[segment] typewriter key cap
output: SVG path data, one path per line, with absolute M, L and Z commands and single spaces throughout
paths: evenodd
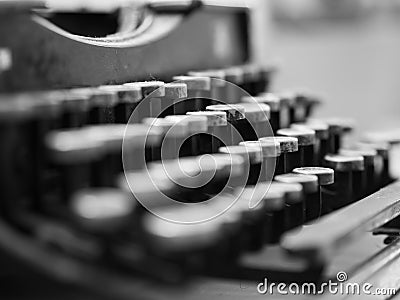
M 84 188 L 90 185 L 91 177 L 91 164 L 99 161 L 104 158 L 105 152 L 104 146 L 102 142 L 96 139 L 91 138 L 87 131 L 81 130 L 71 130 L 69 131 L 53 132 L 46 136 L 45 142 L 52 160 L 57 167 L 60 173 L 59 183 L 60 187 L 61 197 L 64 203 L 68 203 L 73 193 L 80 188 Z
M 133 200 L 132 195 L 116 188 L 99 188 L 97 189 L 86 189 L 77 191 L 72 197 L 70 203 L 70 207 L 78 223 L 87 231 L 97 234 L 114 234 L 120 230 L 129 223 L 136 205 L 136 202 Z
M 375 163 L 378 156 L 376 150 L 370 149 L 340 149 L 339 154 L 346 156 L 362 156 L 364 159 L 364 170 L 360 171 L 356 174 L 354 174 L 353 179 L 355 184 L 355 188 L 358 187 L 357 191 L 359 192 L 355 194 L 355 199 L 360 199 L 376 191 L 378 185 L 374 178 L 376 178 L 375 173 Z
M 153 147 L 151 154 L 151 161 L 160 160 L 175 159 L 179 157 L 179 149 L 189 135 L 189 131 L 188 124 L 186 120 L 174 120 L 162 118 L 147 118 L 143 120 L 143 123 L 153 127 L 161 129 L 164 133 L 162 142 L 159 147 Z
M 246 126 L 245 111 L 244 107 L 236 104 L 230 104 L 228 105 L 216 105 L 208 106 L 206 111 L 216 111 L 225 112 L 227 118 L 228 124 L 226 127 L 227 132 L 226 134 L 229 138 L 227 145 L 236 145 L 244 139 L 240 135 L 240 127 Z
M 260 183 L 255 186 L 250 186 L 246 189 L 247 193 L 243 195 L 253 203 L 256 203 L 264 209 L 264 217 L 262 221 L 262 229 L 264 236 L 261 237 L 264 242 L 270 244 L 274 244 L 278 243 L 282 234 L 285 230 L 286 225 L 285 216 L 285 191 L 281 187 L 274 184 L 264 183 Z M 243 190 L 241 189 L 236 192 L 236 194 Z
M 87 115 L 90 108 L 90 96 L 85 90 L 82 89 L 78 90 L 66 90 L 62 91 L 62 97 L 58 98 L 61 103 L 63 109 L 62 124 L 62 128 L 75 128 L 84 126 L 88 121 Z
M 217 166 L 213 161 L 204 159 L 200 156 L 196 157 L 189 157 L 165 161 L 161 163 L 153 163 L 149 164 L 148 169 L 152 174 L 154 181 L 160 176 L 170 178 L 176 186 L 177 193 L 173 197 L 174 200 L 185 203 L 196 203 L 208 200 L 208 195 L 201 193 L 205 185 L 211 181 L 217 172 Z
M 148 237 L 147 241 L 150 245 L 152 250 L 160 254 L 183 253 L 191 251 L 204 249 L 217 242 L 220 237 L 220 225 L 216 222 L 207 222 L 191 224 L 186 224 L 171 222 L 160 218 L 152 214 L 146 214 L 143 219 L 143 228 L 145 233 Z M 171 220 L 179 219 L 190 220 L 192 215 L 196 215 L 199 216 L 206 207 L 199 208 L 185 207 L 164 207 L 162 215 L 168 217 L 169 215 Z
M 188 100 L 184 100 L 188 95 L 188 87 L 186 83 L 180 82 L 169 83 L 165 84 L 165 95 L 161 101 L 161 110 L 160 115 L 155 117 L 165 117 L 170 115 L 174 115 L 183 114 L 186 112 L 185 107 L 185 102 Z
M 282 127 L 282 123 L 285 122 L 284 118 L 280 118 L 284 116 L 282 115 L 281 114 L 281 109 L 282 105 L 281 98 L 280 98 L 276 95 L 271 93 L 267 93 L 254 97 L 244 97 L 242 98 L 242 102 L 249 103 L 260 103 L 267 104 L 270 108 L 270 124 L 274 133 Z M 283 127 L 287 127 L 288 126 L 283 126 Z
M 221 232 L 221 242 L 211 248 L 208 257 L 209 266 L 208 267 L 215 275 L 224 271 L 224 267 L 233 260 L 237 259 L 244 249 L 242 245 L 245 243 L 240 239 L 243 239 L 243 224 L 242 215 L 235 205 L 216 218 L 209 222 L 217 222 L 220 224 Z M 207 202 L 211 209 L 217 212 L 223 211 L 232 201 L 232 194 L 227 194 L 223 193 L 214 198 L 212 202 Z
M 141 88 L 138 86 L 116 85 L 105 85 L 100 87 L 98 89 L 112 92 L 117 94 L 118 103 L 115 107 L 114 112 L 116 122 L 126 124 L 130 120 L 131 123 L 139 123 L 141 120 L 134 120 L 134 118 L 130 119 L 133 112 L 143 97 Z
M 257 83 L 256 84 L 256 89 L 255 91 L 256 95 L 264 92 L 268 92 L 270 87 L 272 76 L 272 75 L 276 73 L 277 69 L 278 68 L 274 65 L 269 65 L 265 66 L 260 66 L 259 69 L 259 79 Z
M 204 194 L 214 195 L 218 194 L 223 191 L 231 192 L 233 188 L 238 187 L 243 187 L 246 183 L 245 176 L 248 176 L 245 172 L 245 160 L 239 155 L 233 155 L 227 154 L 217 153 L 210 155 L 211 154 L 205 155 L 199 158 L 201 160 L 208 161 L 215 166 L 215 174 L 211 180 L 207 184 L 203 186 L 202 190 Z
M 250 141 L 242 142 L 238 144 L 246 147 L 256 147 L 261 149 L 263 158 L 262 166 L 259 180 L 260 182 L 267 181 L 271 181 L 274 175 L 276 164 L 277 159 L 280 155 L 280 143 L 276 141 L 270 140 L 260 140 L 258 141 Z
M 329 153 L 338 153 L 339 149 L 342 147 L 344 136 L 352 131 L 354 127 L 354 123 L 352 120 L 340 118 L 329 118 L 325 120 L 324 121 L 328 124 L 330 133 L 330 138 Z
M 200 133 L 197 137 L 199 147 L 197 151 L 198 154 L 217 153 L 219 148 L 225 145 L 230 144 L 231 139 L 229 135 L 227 116 L 226 112 L 212 111 L 200 111 L 196 112 L 188 112 L 187 115 L 207 117 L 208 129 L 207 133 Z
M 301 184 L 296 183 L 292 183 L 272 182 L 271 187 L 275 187 L 282 190 L 285 195 L 285 230 L 287 230 L 303 225 L 305 220 L 304 211 L 304 206 L 305 200 L 303 194 L 303 188 Z
M 190 224 L 185 224 L 172 222 L 157 217 L 151 214 L 146 214 L 143 219 L 142 224 L 145 236 L 145 241 L 151 254 L 176 264 L 192 273 L 207 272 L 208 262 L 208 255 L 211 248 L 215 248 L 223 239 L 221 223 L 215 221 Z M 209 214 L 210 209 L 206 206 L 195 208 L 190 207 L 178 208 L 164 208 L 161 215 L 166 215 L 168 219 L 174 220 L 174 218 L 183 219 L 205 215 Z
M 296 123 L 301 122 L 305 122 L 307 117 L 307 109 L 309 106 L 309 101 L 308 97 L 306 93 L 302 91 L 298 91 L 294 93 L 294 99 L 295 111 L 294 120 Z
M 93 139 L 97 139 L 103 143 L 107 157 L 101 161 L 97 171 L 94 171 L 95 177 L 103 178 L 103 180 L 98 181 L 98 185 L 102 186 L 106 186 L 113 183 L 113 177 L 123 171 L 123 167 L 126 170 L 139 170 L 145 168 L 145 148 L 154 146 L 160 144 L 163 135 L 163 131 L 157 128 L 141 124 L 130 124 L 126 125 L 118 124 L 111 124 L 107 125 L 98 125 L 85 128 Z
M 277 175 L 274 179 L 278 182 L 287 183 L 294 183 L 301 184 L 303 188 L 304 195 L 303 212 L 304 221 L 308 222 L 317 218 L 321 216 L 322 206 L 322 201 L 320 193 L 320 187 L 318 181 L 318 177 L 314 175 L 308 175 L 292 173 Z
M 277 175 L 291 172 L 296 165 L 298 165 L 298 139 L 294 137 L 276 136 L 278 137 L 264 137 L 259 139 L 262 143 L 263 141 L 270 142 L 279 142 L 280 146 L 280 155 L 277 161 L 275 170 L 275 174 Z
M 229 82 L 227 84 L 226 86 L 228 103 L 238 103 L 242 97 L 246 95 L 248 93 L 239 87 L 244 84 L 244 72 L 242 68 L 240 67 L 231 67 L 223 70 L 225 74 L 225 80 Z
M 247 174 L 247 180 L 246 185 L 254 185 L 258 183 L 260 177 L 262 162 L 263 161 L 262 150 L 261 148 L 252 146 L 253 147 L 239 146 L 228 146 L 226 147 L 222 147 L 218 150 L 222 153 L 241 156 L 245 162 L 245 167 L 244 174 Z
M 177 114 L 183 114 L 189 111 L 200 111 L 205 109 L 204 103 L 205 103 L 204 99 L 210 98 L 211 85 L 211 81 L 210 77 L 181 76 L 176 76 L 172 79 L 180 83 L 185 83 L 187 86 L 187 99 L 182 102 L 182 101 L 175 105 Z
M 198 71 L 188 72 L 188 76 L 201 77 L 207 77 L 211 79 L 211 84 L 210 97 L 207 99 L 203 99 L 203 103 L 199 109 L 204 111 L 206 107 L 212 105 L 216 105 L 222 103 L 229 103 L 227 96 L 225 73 L 221 70 L 207 70 L 205 71 Z
M 88 92 L 89 92 L 90 96 L 90 101 L 89 122 L 92 124 L 111 123 L 115 123 L 115 117 L 114 113 L 116 105 L 118 104 L 119 100 L 117 92 L 110 89 L 90 88 Z
M 274 244 L 278 243 L 281 237 L 285 230 L 286 225 L 285 214 L 285 193 L 283 189 L 275 185 L 271 185 L 267 191 L 263 199 L 263 204 L 266 208 L 266 216 L 265 221 L 266 235 L 265 240 L 267 244 Z
M 144 218 L 143 223 L 145 230 L 145 234 L 148 236 L 147 241 L 149 246 L 150 252 L 157 256 L 176 264 L 178 266 L 191 273 L 209 273 L 210 263 L 209 252 L 224 240 L 221 223 L 215 221 L 193 224 L 182 224 L 172 223 L 153 216 L 154 222 L 148 217 Z M 174 212 L 178 217 L 184 214 L 188 216 L 200 213 L 199 209 L 195 210 L 186 208 L 177 210 Z M 169 213 L 166 209 L 163 214 Z M 203 211 L 208 208 L 202 208 Z
M 313 113 L 316 107 L 322 104 L 323 101 L 321 99 L 318 95 L 311 94 L 307 94 L 306 111 L 306 119 L 310 117 Z
M 328 152 L 329 134 L 329 127 L 327 124 L 323 123 L 312 122 L 310 123 L 295 123 L 290 126 L 293 128 L 300 128 L 300 129 L 304 128 L 308 128 L 315 131 L 316 135 L 315 144 L 314 143 L 315 160 L 314 165 L 320 165 L 323 163 L 323 159 Z
M 243 71 L 243 83 L 240 87 L 243 89 L 252 96 L 254 96 L 257 94 L 256 89 L 256 85 L 259 78 L 258 77 L 257 68 L 253 65 L 243 65 L 245 66 L 241 66 L 241 67 Z
M 355 199 L 354 195 L 358 192 L 354 190 L 354 182 L 360 179 L 358 178 L 354 179 L 353 173 L 358 177 L 364 170 L 364 158 L 361 156 L 348 156 L 328 154 L 325 158 L 325 165 L 330 168 L 334 169 L 335 173 L 335 182 L 331 185 L 327 185 L 326 188 L 328 193 L 329 199 L 328 203 L 329 207 L 329 211 L 325 211 L 325 213 L 332 211 L 352 203 Z
M 294 173 L 308 175 L 313 175 L 317 176 L 318 180 L 320 197 L 321 201 L 320 214 L 316 217 L 318 217 L 325 213 L 329 212 L 329 203 L 328 205 L 329 197 L 329 192 L 326 187 L 334 183 L 334 170 L 329 168 L 319 167 L 305 167 L 301 168 L 297 168 L 293 170 Z M 309 220 L 312 218 L 307 218 Z
M 188 138 L 184 141 L 182 145 L 180 145 L 179 154 L 180 157 L 198 155 L 200 155 L 199 150 L 200 146 L 199 144 L 200 142 L 199 138 L 202 134 L 206 134 L 208 130 L 208 119 L 206 116 L 186 115 L 176 115 L 174 116 L 167 116 L 166 119 L 181 121 L 187 122 L 188 126 L 188 132 L 189 130 Z
M 388 143 L 391 145 L 395 145 L 400 144 L 400 130 L 396 128 L 395 129 L 391 128 L 388 128 L 388 129 L 380 131 L 370 132 L 363 137 L 363 140 L 369 142 L 383 142 Z
M 143 119 L 147 117 L 154 117 L 156 118 L 160 116 L 162 108 L 162 100 L 165 96 L 165 83 L 160 81 L 146 81 L 142 82 L 137 82 L 125 83 L 124 86 L 133 87 L 137 87 L 141 89 L 142 94 L 143 98 L 140 104 L 135 108 L 134 113 L 134 119 L 139 122 Z
M 310 129 L 304 128 L 292 128 L 288 129 L 281 129 L 277 131 L 277 134 L 281 136 L 294 137 L 298 139 L 298 152 L 293 153 L 297 153 L 299 161 L 297 167 L 309 166 L 313 166 L 315 161 L 314 157 L 314 153 L 315 135 L 316 135 L 315 131 Z
M 371 148 L 377 151 L 377 154 L 381 157 L 382 163 L 378 177 L 377 182 L 379 182 L 379 186 L 380 188 L 385 186 L 393 181 L 393 180 L 390 174 L 390 155 L 391 145 L 388 143 L 383 142 L 379 143 L 367 142 L 363 142 L 356 145 L 359 147 L 364 147 Z
M 121 173 L 117 178 L 116 183 L 118 188 L 132 195 L 138 202 L 145 207 L 139 206 L 140 214 L 147 213 L 147 209 L 158 209 L 159 207 L 163 207 L 172 205 L 175 203 L 170 201 L 178 191 L 175 183 L 167 176 L 162 176 L 166 173 L 155 174 L 148 170 L 142 170 L 138 171 L 133 171 Z
M 252 141 L 256 140 L 261 137 L 272 135 L 272 129 L 269 123 L 270 113 L 270 109 L 268 105 L 261 103 L 239 103 L 239 105 L 244 107 L 245 111 L 246 120 L 243 125 L 239 127 L 240 131 L 240 134 L 245 141 Z
M 3 169 L 2 173 L 3 183 L 2 190 L 3 198 L 13 200 L 19 199 L 18 195 L 26 194 L 22 197 L 29 197 L 33 204 L 37 209 L 41 204 L 41 199 L 45 192 L 51 184 L 52 177 L 52 173 L 48 171 L 50 163 L 45 154 L 47 149 L 44 144 L 43 137 L 50 131 L 61 126 L 58 121 L 62 113 L 62 107 L 59 99 L 64 99 L 64 93 L 60 91 L 53 91 L 49 92 L 38 92 L 26 93 L 4 94 L 0 97 L 0 136 L 4 142 L 1 153 Z
M 271 75 L 275 72 L 275 68 L 272 66 L 245 65 L 240 67 L 243 69 L 244 75 L 244 82 L 242 88 L 247 91 L 250 95 L 254 96 L 267 91 L 270 85 Z
M 242 222 L 242 226 L 239 239 L 241 244 L 239 247 L 245 251 L 256 251 L 262 248 L 267 235 L 267 229 L 265 225 L 265 215 L 267 212 L 266 206 L 263 200 L 266 192 L 264 187 L 250 186 L 243 189 L 238 189 L 237 194 L 234 196 L 237 200 L 231 209 L 236 209 L 241 216 Z M 258 204 L 251 208 L 249 206 L 249 202 L 257 202 Z M 259 198 L 256 200 L 253 198 Z

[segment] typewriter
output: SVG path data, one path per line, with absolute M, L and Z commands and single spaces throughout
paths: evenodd
M 0 130 L 3 142 L 1 147 L 0 294 L 3 299 L 226 299 L 354 298 L 371 296 L 380 299 L 393 298 L 399 288 L 400 248 L 399 232 L 400 184 L 390 175 L 392 146 L 400 142 L 399 131 L 379 133 L 345 143 L 343 138 L 350 135 L 354 127 L 352 120 L 335 117 L 317 120 L 312 112 L 323 101 L 309 90 L 275 91 L 271 83 L 277 68 L 258 64 L 254 57 L 257 46 L 252 36 L 253 8 L 231 1 L 126 1 L 117 8 L 94 9 L 90 6 L 78 10 L 50 8 L 44 1 L 0 1 Z

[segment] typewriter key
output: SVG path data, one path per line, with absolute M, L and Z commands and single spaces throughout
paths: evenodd
M 253 141 L 258 139 L 258 138 L 267 136 L 272 134 L 272 130 L 269 123 L 270 113 L 270 109 L 268 105 L 261 103 L 239 103 L 240 106 L 244 107 L 245 111 L 246 121 L 243 122 L 242 126 L 238 127 L 241 137 L 246 141 Z
M 184 114 L 189 111 L 200 111 L 205 109 L 204 103 L 205 103 L 204 99 L 210 99 L 211 81 L 210 77 L 181 76 L 176 76 L 172 79 L 181 83 L 185 83 L 187 86 L 187 99 L 176 104 L 175 105 L 177 114 Z
M 235 209 L 240 213 L 242 222 L 241 233 L 241 237 L 239 237 L 241 249 L 245 251 L 255 251 L 260 250 L 265 242 L 265 238 L 267 234 L 265 223 L 266 206 L 263 200 L 266 192 L 265 189 L 268 187 L 264 186 L 251 186 L 238 190 L 237 200 L 231 209 Z M 249 202 L 258 202 L 256 206 L 249 208 Z
M 329 118 L 325 120 L 324 121 L 328 124 L 330 133 L 329 141 L 330 139 L 329 146 L 329 153 L 335 153 L 337 154 L 339 150 L 342 146 L 344 135 L 349 133 L 353 130 L 354 126 L 353 122 L 352 121 L 347 119 L 333 118 Z
M 308 119 L 313 113 L 316 107 L 322 104 L 322 100 L 316 95 L 308 94 L 306 95 L 307 99 L 307 100 L 305 104 L 306 105 L 305 116 L 306 118 L 304 119 Z
M 360 171 L 364 171 L 364 158 L 361 156 L 350 156 L 336 155 L 328 154 L 325 158 L 325 165 L 330 168 L 334 169 L 335 173 L 335 180 L 333 184 L 326 186 L 327 194 L 329 198 L 328 203 L 328 211 L 324 211 L 324 214 L 352 203 L 354 200 L 354 195 L 358 193 L 354 189 L 354 182 L 360 179 L 353 180 L 353 174 L 360 175 Z
M 321 202 L 320 210 L 318 215 L 316 214 L 309 215 L 307 218 L 307 221 L 314 219 L 328 212 L 329 212 L 329 207 L 328 203 L 329 199 L 329 192 L 325 187 L 334 183 L 334 170 L 329 168 L 317 167 L 304 167 L 302 168 L 297 168 L 293 170 L 294 173 L 308 175 L 313 175 L 317 176 L 318 180 L 319 187 L 319 191 Z
M 281 104 L 282 106 L 281 99 L 277 95 L 269 93 L 254 97 L 244 97 L 242 98 L 242 102 L 249 103 L 260 103 L 267 104 L 270 108 L 270 124 L 274 133 L 281 128 Z
M 87 187 L 90 185 L 91 177 L 91 165 L 95 162 L 97 162 L 104 158 L 105 152 L 104 144 L 99 140 L 91 138 L 87 131 L 82 130 L 75 130 L 55 132 L 49 134 L 46 138 L 46 145 L 50 153 L 50 157 L 60 172 L 59 185 L 61 199 L 67 204 L 71 197 L 78 189 Z
M 229 103 L 227 96 L 225 73 L 221 70 L 209 70 L 205 71 L 188 72 L 188 76 L 201 77 L 207 77 L 211 79 L 211 84 L 210 97 L 203 99 L 201 107 L 198 107 L 199 110 L 205 110 L 207 106 L 220 104 L 221 103 Z
M 208 119 L 206 116 L 186 115 L 177 115 L 173 116 L 167 116 L 166 119 L 181 121 L 187 122 L 188 126 L 189 135 L 187 139 L 186 139 L 181 146 L 180 144 L 179 155 L 181 157 L 197 155 L 200 155 L 199 150 L 199 138 L 201 134 L 206 134 L 208 130 Z
M 275 71 L 275 67 L 269 66 L 243 65 L 245 66 L 241 66 L 244 74 L 244 82 L 241 87 L 249 93 L 250 95 L 254 96 L 267 91 L 269 87 L 270 83 L 271 76 Z
M 261 170 L 262 163 L 263 159 L 262 154 L 262 149 L 258 147 L 250 146 L 251 147 L 241 146 L 230 146 L 226 147 L 222 147 L 218 150 L 222 153 L 234 155 L 240 155 L 244 159 L 245 163 L 244 174 L 248 174 L 246 185 L 255 185 L 259 181 Z
M 239 187 L 243 187 L 246 182 L 244 177 L 248 175 L 244 172 L 245 166 L 245 162 L 243 158 L 239 155 L 233 155 L 217 153 L 216 154 L 208 155 L 199 158 L 200 160 L 205 161 L 209 161 L 211 165 L 215 165 L 215 173 L 212 179 L 206 184 L 202 188 L 202 193 L 208 195 L 215 195 L 220 193 L 223 191 L 230 192 L 234 188 Z
M 209 262 L 208 254 L 210 253 L 210 249 L 214 249 L 223 239 L 220 222 L 215 221 L 193 224 L 182 224 L 169 222 L 149 214 L 150 215 L 144 217 L 143 222 L 144 231 L 146 236 L 146 243 L 151 254 L 162 259 L 175 264 L 180 268 L 191 273 L 203 273 L 208 272 Z M 184 216 L 199 215 L 202 210 L 208 210 L 209 208 L 205 206 L 200 209 L 196 209 L 187 207 L 173 210 L 169 208 L 164 209 L 163 214 L 173 214 L 178 217 Z
M 81 127 L 88 123 L 88 119 L 87 115 L 91 105 L 90 96 L 85 90 L 81 89 L 79 90 L 67 90 L 61 91 L 60 95 L 63 97 L 58 98 L 61 103 L 63 109 L 62 122 L 62 128 L 76 128 Z
M 40 207 L 43 194 L 51 186 L 52 174 L 49 170 L 49 162 L 45 154 L 46 148 L 43 142 L 43 138 L 49 131 L 59 127 L 58 121 L 62 111 L 62 107 L 59 99 L 64 97 L 62 92 L 35 92 L 29 93 L 4 94 L 0 100 L 0 135 L 5 145 L 1 148 L 2 170 L 2 192 L 3 198 L 11 201 L 29 198 L 36 208 Z M 3 204 L 8 207 L 7 200 Z
M 217 165 L 211 160 L 206 160 L 199 156 L 197 157 L 190 157 L 173 160 L 164 161 L 161 163 L 153 163 L 149 164 L 148 169 L 153 175 L 153 179 L 156 180 L 160 176 L 170 178 L 176 186 L 177 193 L 173 197 L 174 200 L 186 203 L 196 203 L 205 201 L 209 199 L 208 195 L 201 193 L 205 185 L 211 181 L 217 172 Z
M 205 257 L 206 250 L 215 245 L 221 238 L 221 225 L 217 222 L 206 222 L 191 224 L 186 224 L 171 222 L 160 218 L 152 214 L 146 214 L 143 218 L 142 224 L 146 240 L 146 244 L 148 244 L 150 251 L 156 255 L 166 258 L 171 261 L 175 261 L 179 262 L 181 266 L 192 269 L 202 269 Z M 203 214 L 208 214 L 202 210 L 210 210 L 205 206 L 200 208 L 196 206 L 196 208 L 188 206 L 189 207 L 166 207 L 162 209 L 162 215 L 172 220 L 179 219 L 190 220 L 193 215 L 197 218 Z M 193 258 L 197 257 L 191 262 L 189 258 Z M 201 263 L 198 266 L 197 262 Z
M 206 107 L 207 111 L 216 111 L 225 112 L 227 118 L 228 124 L 226 127 L 227 133 L 225 134 L 229 137 L 227 145 L 236 145 L 244 139 L 240 135 L 240 127 L 246 126 L 245 111 L 244 107 L 236 104 L 231 104 L 229 105 L 214 105 Z
M 314 153 L 315 135 L 316 135 L 315 131 L 310 129 L 304 128 L 291 128 L 289 129 L 281 129 L 277 131 L 278 135 L 290 137 L 296 137 L 298 140 L 298 152 L 293 152 L 298 155 L 298 162 L 296 167 L 313 166 L 315 161 L 314 157 Z
M 226 128 L 228 125 L 226 112 L 210 111 L 199 111 L 197 112 L 188 112 L 187 115 L 198 116 L 203 116 L 207 118 L 207 125 L 208 129 L 207 133 L 201 133 L 196 136 L 198 148 L 196 152 L 198 154 L 217 153 L 219 148 L 230 143 L 231 138 L 228 133 L 230 131 Z
M 118 104 L 115 106 L 114 111 L 115 119 L 116 123 L 121 123 L 125 124 L 129 121 L 132 114 L 135 109 L 143 97 L 141 88 L 138 86 L 116 85 L 106 85 L 98 87 L 100 88 L 98 89 L 112 92 L 117 94 Z M 141 120 L 135 120 L 132 118 L 130 123 L 139 123 Z
M 288 183 L 294 183 L 301 184 L 303 188 L 304 195 L 303 210 L 303 217 L 305 222 L 308 222 L 317 218 L 321 215 L 322 201 L 320 195 L 320 189 L 318 181 L 318 177 L 314 175 L 306 175 L 293 173 L 289 173 L 276 176 L 275 179 L 277 182 Z
M 274 142 L 272 143 L 278 142 L 280 145 L 280 155 L 277 160 L 275 170 L 275 175 L 277 175 L 291 172 L 291 171 L 298 163 L 298 154 L 297 156 L 298 148 L 298 139 L 293 137 L 276 136 L 278 137 L 264 137 L 259 139 L 259 141 Z
M 261 93 L 268 92 L 270 87 L 272 76 L 277 70 L 276 66 L 272 65 L 267 65 L 269 66 L 260 66 L 259 69 L 259 79 L 256 84 L 255 91 L 256 95 Z
M 72 197 L 70 204 L 71 209 L 75 218 L 82 228 L 90 232 L 103 235 L 113 234 L 119 231 L 129 222 L 134 210 L 136 203 L 132 197 L 132 195 L 116 188 L 100 188 L 96 189 L 85 189 L 77 191 Z
M 285 193 L 279 186 L 271 185 L 265 195 L 263 199 L 263 204 L 266 208 L 266 216 L 264 225 L 266 230 L 265 242 L 269 244 L 274 244 L 278 243 L 281 237 L 285 230 L 286 223 L 285 218 Z
M 115 116 L 114 114 L 115 108 L 119 101 L 118 95 L 116 91 L 98 88 L 90 89 L 90 95 L 91 107 L 89 113 L 89 122 L 92 124 L 111 123 L 115 123 Z
M 225 80 L 229 82 L 226 86 L 227 103 L 238 103 L 242 97 L 246 95 L 247 94 L 245 90 L 241 89 L 240 87 L 244 82 L 244 73 L 242 68 L 238 67 L 231 67 L 223 70 L 225 74 Z
M 164 172 L 157 174 L 148 170 L 141 170 L 139 171 L 129 171 L 119 175 L 116 181 L 117 187 L 126 192 L 133 195 L 133 196 L 141 205 L 138 206 L 138 214 L 140 215 L 148 213 L 147 209 L 158 209 L 158 208 L 172 205 L 175 202 L 167 201 L 174 197 L 178 192 L 176 184 Z
M 274 186 L 282 190 L 285 195 L 285 230 L 287 230 L 303 225 L 305 220 L 304 211 L 304 206 L 305 200 L 303 194 L 303 188 L 301 184 L 295 183 L 291 183 L 273 182 L 270 187 Z
M 390 153 L 391 145 L 388 143 L 382 142 L 378 143 L 368 142 L 364 142 L 357 144 L 357 146 L 362 148 L 364 147 L 371 148 L 377 151 L 377 154 L 381 157 L 381 161 L 382 165 L 380 167 L 380 172 L 377 173 L 378 179 L 377 177 L 377 182 L 379 182 L 379 187 L 381 188 L 387 185 L 391 182 L 393 181 L 393 180 L 390 174 L 390 168 L 389 170 L 390 162 Z
M 162 109 L 162 101 L 165 96 L 165 83 L 160 81 L 145 81 L 143 82 L 137 82 L 125 83 L 124 86 L 133 87 L 137 87 L 141 89 L 142 94 L 143 98 L 139 104 L 134 111 L 134 120 L 138 120 L 139 123 L 143 118 L 152 117 L 156 118 L 160 116 Z
M 280 187 L 274 184 L 260 183 L 258 185 L 250 187 L 245 195 L 249 201 L 250 197 L 253 203 L 258 203 L 264 211 L 264 216 L 262 220 L 261 228 L 263 236 L 260 236 L 264 243 L 273 244 L 278 243 L 281 236 L 285 229 L 285 191 Z
M 294 100 L 295 110 L 294 121 L 297 123 L 305 122 L 306 121 L 307 113 L 307 107 L 309 107 L 309 104 L 308 97 L 304 92 L 300 91 L 294 93 Z
M 145 149 L 161 143 L 163 132 L 158 128 L 140 124 L 131 124 L 127 125 L 117 124 L 111 124 L 107 125 L 98 125 L 89 127 L 85 129 L 92 138 L 102 142 L 106 157 L 93 165 L 93 185 L 98 186 L 109 186 L 114 184 L 114 177 L 124 170 L 128 171 L 133 170 L 139 170 L 145 168 Z
M 323 163 L 323 159 L 328 152 L 329 132 L 329 127 L 327 124 L 314 122 L 315 123 L 295 123 L 290 126 L 295 129 L 298 128 L 308 128 L 315 131 L 316 135 L 315 143 L 314 146 L 315 160 L 314 165 L 320 165 Z
M 270 140 L 262 140 L 258 141 L 250 141 L 242 142 L 238 144 L 246 147 L 254 147 L 261 148 L 263 159 L 261 171 L 259 180 L 260 182 L 265 181 L 271 181 L 273 177 L 276 166 L 277 157 L 281 156 L 280 155 L 280 143 L 276 141 Z
M 355 193 L 354 197 L 358 200 L 367 196 L 375 192 L 378 185 L 375 180 L 375 163 L 377 159 L 377 152 L 372 149 L 340 149 L 339 152 L 340 155 L 349 156 L 362 156 L 364 159 L 364 171 L 354 171 L 357 173 L 353 173 L 353 179 L 355 187 Z
M 186 120 L 174 120 L 162 118 L 144 118 L 143 123 L 155 128 L 159 128 L 163 133 L 163 138 L 161 144 L 157 146 L 152 147 L 151 151 L 147 151 L 146 155 L 148 160 L 153 161 L 158 160 L 175 159 L 179 157 L 179 152 L 180 144 L 181 146 L 189 135 L 189 131 L 188 124 Z
M 238 206 L 232 206 L 219 216 L 209 222 L 216 222 L 220 224 L 221 234 L 221 241 L 210 249 L 208 257 L 209 266 L 207 266 L 212 272 L 214 274 L 219 274 L 224 272 L 224 267 L 233 260 L 237 259 L 239 255 L 243 252 L 245 243 L 244 239 L 245 239 L 243 232 L 243 221 L 241 211 Z M 232 194 L 221 194 L 214 198 L 213 201 L 207 203 L 212 210 L 216 212 L 222 211 L 228 207 L 232 201 Z
M 172 82 L 174 83 L 169 83 L 165 84 L 165 95 L 161 101 L 161 111 L 159 115 L 154 117 L 164 117 L 172 115 L 184 114 L 185 112 L 184 108 L 184 104 L 187 100 L 183 101 L 188 95 L 188 91 L 186 83 L 176 82 Z
M 257 95 L 256 88 L 257 80 L 259 79 L 258 76 L 257 69 L 255 66 L 251 65 L 243 65 L 245 66 L 241 66 L 241 67 L 243 71 L 243 83 L 239 86 L 243 89 L 252 96 L 253 96 Z

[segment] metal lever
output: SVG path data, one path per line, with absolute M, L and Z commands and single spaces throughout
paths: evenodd
M 300 229 L 293 230 L 288 232 L 283 236 L 282 243 L 283 248 L 293 254 L 306 256 L 309 258 L 318 262 L 325 262 L 342 246 L 352 240 L 354 240 L 363 232 L 370 231 L 383 225 L 389 221 L 400 215 L 400 182 L 396 182 L 379 191 L 351 205 L 323 217 L 316 222 Z

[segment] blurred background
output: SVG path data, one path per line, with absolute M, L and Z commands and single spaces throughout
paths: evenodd
M 259 20 L 265 23 L 264 42 L 269 55 L 260 52 L 258 57 L 266 63 L 276 60 L 280 63 L 279 73 L 273 86 L 278 90 L 296 87 L 306 87 L 320 94 L 326 102 L 317 112 L 320 117 L 333 115 L 356 118 L 358 133 L 372 130 L 400 126 L 400 0 L 261 0 L 259 4 L 265 15 L 259 14 Z

